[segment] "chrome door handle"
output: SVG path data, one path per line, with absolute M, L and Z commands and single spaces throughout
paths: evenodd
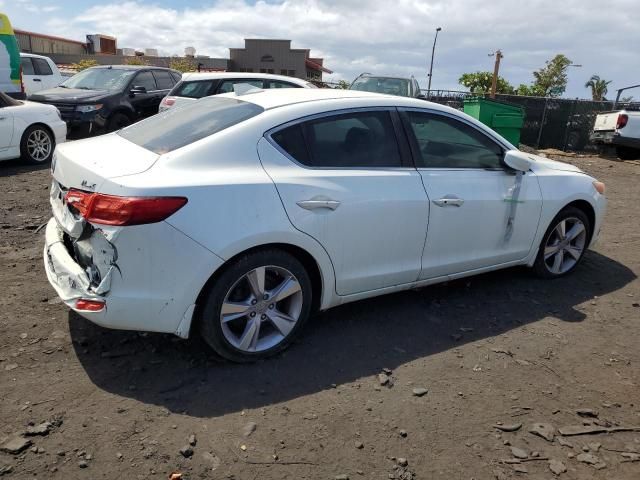
M 307 210 L 312 210 L 317 209 L 324 208 L 332 210 L 336 210 L 340 204 L 340 201 L 330 200 L 306 200 L 304 201 L 298 201 L 297 204 L 300 207 Z
M 433 200 L 434 204 L 441 207 L 452 206 L 459 207 L 464 204 L 464 200 L 458 197 L 454 196 L 446 196 L 437 200 Z

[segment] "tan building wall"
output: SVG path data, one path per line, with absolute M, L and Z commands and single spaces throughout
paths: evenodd
M 231 71 L 269 73 L 292 76 L 302 79 L 314 78 L 321 79 L 321 73 L 307 69 L 306 61 L 309 57 L 309 49 L 291 49 L 291 40 L 253 39 L 245 39 L 245 48 L 230 48 L 230 67 Z
M 86 53 L 86 47 L 84 43 L 55 37 L 42 35 L 19 30 L 14 30 L 21 51 L 25 52 L 45 55 L 54 54 L 82 54 Z

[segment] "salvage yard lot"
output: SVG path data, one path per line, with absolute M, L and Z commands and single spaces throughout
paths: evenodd
M 0 474 L 10 478 L 168 478 L 171 472 L 183 472 L 183 478 L 288 479 L 385 478 L 412 479 L 552 479 L 640 479 L 640 248 L 640 164 L 594 157 L 566 158 L 606 184 L 610 204 L 599 244 L 574 274 L 556 281 L 539 280 L 524 269 L 513 269 L 343 306 L 314 318 L 300 341 L 278 358 L 252 365 L 235 365 L 217 362 L 199 340 L 184 341 L 165 335 L 109 331 L 93 325 L 68 311 L 58 300 L 46 279 L 42 263 L 43 231 L 37 229 L 50 217 L 48 201 L 49 171 L 12 163 L 0 164 L 0 447 L 13 444 L 20 453 L 0 452 Z M 559 435 L 568 426 L 582 426 L 611 432 L 571 436 Z M 536 423 L 552 425 L 552 442 L 528 431 Z M 37 426 L 46 421 L 51 422 L 23 437 L 31 422 Z M 636 431 L 613 431 L 616 427 L 636 427 Z

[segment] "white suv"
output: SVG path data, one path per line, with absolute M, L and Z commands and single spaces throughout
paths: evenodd
M 271 74 L 254 73 L 218 72 L 216 73 L 184 73 L 182 78 L 162 101 L 159 108 L 160 112 L 167 110 L 175 105 L 189 102 L 207 96 L 233 92 L 236 84 L 248 84 L 261 89 L 286 88 L 317 88 L 314 84 L 298 78 Z
M 27 53 L 20 53 L 22 71 L 23 75 L 23 81 L 27 97 L 39 91 L 56 87 L 62 83 L 65 79 L 62 75 L 53 61 L 49 57 Z

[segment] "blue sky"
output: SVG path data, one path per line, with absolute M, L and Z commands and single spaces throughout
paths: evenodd
M 199 54 L 228 57 L 228 48 L 242 46 L 244 37 L 290 38 L 296 48 L 310 48 L 313 55 L 324 57 L 326 65 L 335 72 L 329 79 L 350 81 L 362 71 L 392 75 L 414 75 L 424 88 L 435 27 L 441 26 L 435 58 L 432 88 L 462 89 L 457 80 L 463 72 L 493 69 L 493 59 L 486 54 L 501 48 L 504 54 L 500 74 L 513 84 L 532 82 L 532 72 L 557 53 L 563 53 L 582 68 L 569 69 L 569 85 L 565 96 L 587 98 L 590 92 L 583 85 L 593 73 L 611 81 L 609 97 L 614 96 L 616 88 L 640 83 L 640 27 L 640 10 L 637 0 L 610 0 L 605 3 L 594 0 L 431 0 L 427 2 L 416 0 L 278 0 L 156 1 L 0 0 L 0 10 L 8 14 L 14 27 L 81 40 L 89 33 L 102 33 L 117 36 L 119 47 L 157 48 L 164 54 L 182 54 L 185 46 L 194 46 Z M 640 99 L 640 89 L 629 93 Z

